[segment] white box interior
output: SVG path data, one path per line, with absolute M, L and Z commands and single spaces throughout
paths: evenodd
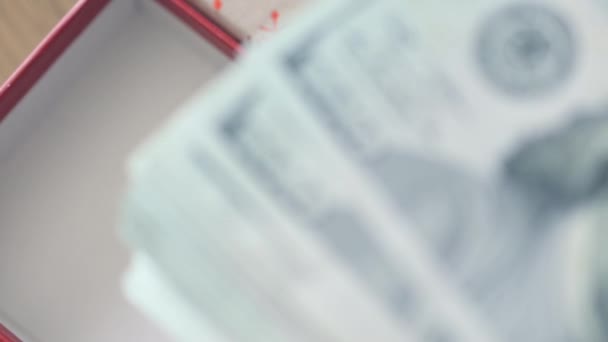
M 229 61 L 180 21 L 154 2 L 148 1 L 112 1 L 0 126 L 0 320 L 34 341 L 59 342 L 82 341 L 168 341 L 168 337 L 125 301 L 120 289 L 120 278 L 128 262 L 129 253 L 117 236 L 117 219 L 120 203 L 125 187 L 125 161 L 130 151 L 192 93 L 226 66 Z

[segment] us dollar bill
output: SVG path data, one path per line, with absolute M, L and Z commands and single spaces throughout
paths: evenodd
M 529 295 L 540 303 L 552 302 L 538 286 L 543 283 L 533 275 L 541 259 L 553 253 L 551 245 L 564 207 L 557 203 L 567 200 L 568 194 L 547 192 L 542 200 L 532 193 L 536 190 L 519 172 L 525 161 L 517 156 L 533 148 L 532 141 L 590 114 L 586 108 L 604 102 L 608 87 L 601 73 L 607 49 L 598 32 L 606 32 L 606 13 L 591 1 L 575 5 L 567 1 L 472 1 L 450 4 L 438 1 L 411 1 L 376 4 L 355 5 L 313 25 L 297 39 L 290 37 L 272 52 L 263 51 L 261 59 L 274 63 L 276 71 L 307 100 L 306 104 L 356 162 L 361 165 L 416 227 L 454 276 L 486 312 L 496 312 L 496 323 L 505 335 L 524 340 L 551 340 L 567 338 L 569 329 L 535 329 L 541 322 L 564 321 L 563 317 L 551 317 L 558 309 L 544 303 L 537 313 L 532 313 L 522 296 Z M 555 286 L 547 272 L 546 287 Z M 497 312 L 513 312 L 510 317 Z M 564 172 L 556 177 L 570 177 Z M 573 153 L 586 153 L 580 148 Z
M 463 340 L 492 340 L 491 333 L 485 331 L 485 325 L 468 302 L 462 300 L 448 284 L 434 262 L 414 240 L 405 239 L 395 224 L 400 221 L 381 207 L 382 200 L 340 153 L 324 131 L 306 116 L 298 113 L 298 107 L 275 100 L 275 96 L 235 96 L 223 91 L 217 93 L 214 102 L 193 104 L 184 115 L 187 129 L 172 135 L 184 141 L 183 146 L 193 146 L 230 159 L 234 169 L 242 169 L 245 175 L 277 210 L 285 211 L 298 226 L 316 239 L 346 267 L 384 307 L 385 311 L 407 331 L 411 328 L 419 334 L 426 335 L 431 331 L 439 336 L 451 336 Z M 225 86 L 238 94 L 240 88 L 249 93 L 251 84 L 244 83 L 246 87 L 228 81 Z M 205 117 L 195 114 L 201 111 L 208 113 Z M 278 94 L 279 100 L 290 94 Z M 290 122 L 292 126 L 284 126 L 281 122 Z M 292 116 L 288 111 L 295 111 Z
M 203 340 L 207 341 L 222 342 L 230 341 L 224 332 L 218 329 L 217 325 L 213 325 L 206 312 L 202 312 L 198 307 L 189 301 L 187 297 L 177 290 L 173 283 L 158 266 L 156 262 L 149 256 L 138 249 L 133 256 L 122 282 L 122 287 L 129 302 L 147 314 L 152 320 L 171 335 L 176 341 L 191 342 Z
M 226 272 L 235 272 L 242 276 L 243 286 L 254 288 L 263 296 L 264 300 L 282 313 L 280 319 L 275 317 L 277 326 L 284 318 L 289 318 L 294 334 L 308 340 L 318 340 L 345 341 L 379 339 L 390 341 L 402 341 L 408 333 L 395 323 L 378 306 L 333 260 L 313 243 L 307 235 L 291 227 L 288 219 L 281 219 L 255 200 L 255 191 L 247 190 L 250 185 L 243 181 L 236 171 L 221 167 L 221 156 L 215 156 L 189 141 L 181 149 L 169 149 L 164 157 L 144 158 L 143 165 L 134 166 L 134 174 L 140 180 L 148 174 L 148 184 L 140 184 L 143 189 L 157 188 L 155 197 L 163 197 L 157 205 L 165 205 L 163 217 L 170 210 L 181 219 L 167 226 L 176 235 L 181 235 L 196 243 L 199 249 L 217 252 L 212 258 L 221 260 Z M 150 227 L 143 226 L 137 231 L 131 233 L 130 239 L 134 245 L 146 249 L 146 240 L 151 233 Z M 198 279 L 183 277 L 176 281 L 204 286 L 205 278 L 214 276 L 203 272 Z M 172 267 L 182 267 L 183 260 L 173 258 L 171 254 L 157 255 Z M 165 248 L 188 248 L 167 241 Z M 198 265 L 199 259 L 194 258 L 186 262 L 194 266 Z M 167 182 L 167 178 L 174 178 L 173 182 Z M 168 167 L 165 174 L 160 171 Z
M 474 0 L 449 4 L 442 1 L 353 1 L 328 1 L 266 46 L 253 51 L 209 94 L 195 99 L 180 112 L 180 122 L 167 130 L 173 132 L 157 138 L 149 149 L 164 149 L 166 153 L 141 158 L 137 169 L 155 172 L 150 160 L 178 165 L 154 182 L 179 184 L 175 217 L 194 216 L 193 227 L 213 220 L 213 213 L 187 213 L 183 210 L 203 195 L 180 196 L 202 181 L 186 174 L 199 172 L 201 178 L 220 186 L 229 199 L 237 179 L 254 189 L 256 200 L 280 215 L 324 252 L 375 301 L 386 319 L 401 326 L 402 333 L 424 340 L 488 341 L 497 340 L 548 341 L 577 339 L 580 333 L 568 322 L 568 302 L 560 300 L 563 294 L 561 264 L 566 256 L 559 244 L 566 230 L 562 222 L 574 206 L 564 206 L 576 193 L 562 190 L 594 188 L 594 182 L 579 177 L 568 183 L 571 172 L 556 173 L 555 178 L 543 179 L 539 161 L 548 160 L 549 169 L 556 168 L 553 154 L 537 146 L 557 146 L 551 135 L 586 115 L 584 109 L 605 101 L 608 79 L 602 76 L 608 45 L 601 35 L 608 30 L 608 17 L 595 1 L 502 1 Z M 228 248 L 217 254 L 234 260 L 229 266 L 246 275 L 248 263 Z M 230 237 L 206 230 L 204 235 L 190 235 L 190 239 L 214 238 L 217 243 Z M 263 281 L 279 273 L 268 273 L 268 278 L 247 275 L 263 289 L 273 285 Z M 177 161 L 169 157 L 185 151 L 199 156 Z M 271 241 L 282 228 L 260 235 L 261 240 Z M 276 255 L 252 260 L 270 262 Z M 277 256 L 288 260 L 288 252 Z

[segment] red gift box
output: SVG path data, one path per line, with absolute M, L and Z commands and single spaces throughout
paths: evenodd
M 0 278 L 0 309 L 32 339 L 49 342 L 90 341 L 167 341 L 167 337 L 124 300 L 120 287 L 120 279 L 129 259 L 129 252 L 119 240 L 116 227 L 126 184 L 124 166 L 130 152 L 184 101 L 225 68 L 240 49 L 239 41 L 215 22 L 185 0 L 81 0 L 77 4 L 0 89 Z M 0 325 L 0 341 L 16 341 L 15 337 Z
M 1 324 L 0 325 L 0 342 L 20 342 L 20 341 L 14 334 Z

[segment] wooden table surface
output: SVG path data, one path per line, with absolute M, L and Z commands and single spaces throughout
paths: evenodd
M 75 4 L 77 0 L 0 0 L 0 84 L 4 81 L 36 46 L 69 9 Z

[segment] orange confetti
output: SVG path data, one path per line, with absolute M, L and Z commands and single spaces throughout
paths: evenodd
M 213 5 L 216 10 L 218 10 L 218 11 L 222 9 L 223 5 L 223 1 L 221 0 L 214 0 L 214 4 Z

